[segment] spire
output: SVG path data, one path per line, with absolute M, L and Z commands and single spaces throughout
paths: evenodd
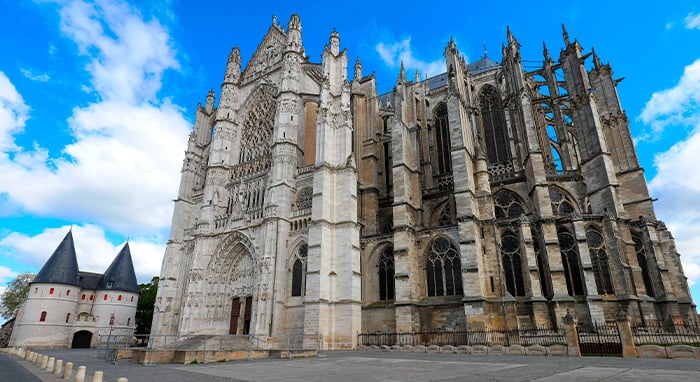
M 565 44 L 568 45 L 570 44 L 569 36 L 564 24 L 563 22 L 562 24 L 562 34 Z
M 406 82 L 406 76 L 404 64 L 402 59 L 400 66 L 400 71 L 399 76 L 397 80 L 397 84 Z
M 96 288 L 98 290 L 116 290 L 139 293 L 139 290 L 128 242 L 127 242 L 105 272 Z
M 517 45 L 519 47 L 520 45 L 508 26 L 507 27 L 507 36 L 508 46 L 513 46 Z
M 78 276 L 79 272 L 77 260 L 71 228 L 64 238 L 41 269 L 32 282 L 35 283 L 48 283 L 63 284 L 79 286 Z
M 419 69 L 416 69 L 415 74 L 415 83 L 419 83 L 420 81 L 420 74 L 418 70 Z
M 215 93 L 213 89 L 213 88 L 209 90 L 209 91 L 206 98 L 206 109 L 207 113 L 211 113 L 213 110 L 215 99 Z
M 483 41 L 483 57 L 486 58 L 488 57 L 487 47 L 486 45 L 486 41 Z
M 329 40 L 330 44 L 330 49 L 333 54 L 334 55 L 338 55 L 339 51 L 339 34 L 336 30 L 335 27 L 332 32 Z
M 236 44 L 229 55 L 225 76 L 224 82 L 229 82 L 236 83 L 239 79 L 241 67 L 241 59 L 240 50 Z
M 354 79 L 356 80 L 360 80 L 362 77 L 362 64 L 361 64 L 359 56 L 356 59 L 356 61 L 354 67 Z
M 298 14 L 295 13 L 291 15 L 288 26 L 288 31 L 291 30 L 296 30 L 301 31 L 302 26 L 301 23 L 300 18 Z
M 291 51 L 299 53 L 302 53 L 303 49 L 302 44 L 302 26 L 299 15 L 298 16 L 296 13 L 291 15 L 288 25 L 286 35 L 287 35 L 286 44 L 286 50 L 287 52 Z
M 545 42 L 543 40 L 543 54 L 545 62 L 549 62 L 552 61 L 550 56 L 549 53 L 548 49 Z
M 453 36 L 450 36 L 450 39 L 446 48 L 446 51 L 456 52 L 457 49 L 456 44 L 453 38 Z
M 596 53 L 594 48 L 592 46 L 592 51 L 594 67 L 596 70 L 601 68 L 601 64 L 600 60 Z

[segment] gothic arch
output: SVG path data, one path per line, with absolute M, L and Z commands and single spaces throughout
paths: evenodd
M 525 289 L 522 250 L 522 245 L 519 235 L 509 227 L 501 233 L 501 259 L 506 287 L 507 291 L 513 296 L 517 296 L 521 297 L 526 295 Z
M 569 296 L 582 296 L 586 294 L 581 262 L 578 250 L 578 245 L 576 237 L 570 229 L 560 224 L 556 226 L 557 232 L 557 236 L 560 248 L 562 261 L 567 289 Z
M 306 275 L 308 252 L 308 244 L 304 241 L 299 241 L 293 248 L 288 259 L 288 270 L 290 273 L 290 279 L 291 283 L 290 294 L 293 297 L 300 297 L 305 295 Z
M 380 266 L 383 260 L 386 264 L 385 254 L 390 251 L 392 264 L 391 270 L 393 273 L 393 243 L 390 241 L 383 241 L 376 244 L 372 249 L 365 252 L 361 259 L 361 267 L 363 275 L 362 281 L 363 297 L 364 302 L 370 302 L 380 301 L 382 296 L 380 288 Z M 389 293 L 393 295 L 395 283 L 384 290 Z M 393 300 L 393 298 L 385 298 L 385 300 Z M 385 271 L 390 271 L 385 266 Z M 383 285 L 387 288 L 387 282 Z M 393 275 L 390 280 L 393 282 Z M 389 273 L 385 273 L 386 277 Z
M 438 296 L 463 295 L 460 252 L 458 247 L 452 240 L 442 235 L 439 235 L 431 240 L 425 251 L 423 263 L 426 274 L 426 296 Z
M 478 101 L 481 114 L 481 118 L 483 133 L 483 139 L 485 143 L 485 149 L 489 163 L 494 164 L 507 162 L 512 158 L 511 155 L 505 116 L 499 92 L 494 86 L 488 84 L 483 86 L 479 92 Z
M 454 205 L 454 201 L 451 197 L 447 197 L 446 199 L 439 204 L 434 208 L 430 218 L 430 226 L 433 227 L 448 225 L 452 224 L 456 224 L 456 209 Z
M 633 231 L 632 230 L 631 235 L 635 250 L 638 263 L 641 273 L 645 290 L 645 294 L 650 297 L 655 297 L 656 293 L 652 276 L 651 268 L 651 264 L 655 264 L 654 259 L 647 256 L 646 246 L 645 245 L 642 236 L 639 232 Z
M 447 175 L 452 174 L 451 149 L 451 144 L 449 120 L 447 107 L 445 103 L 440 103 L 435 108 L 433 112 L 433 120 L 434 122 L 432 155 L 434 158 L 434 166 L 433 171 L 435 175 Z
M 214 293 L 233 294 L 252 294 L 256 276 L 259 276 L 258 267 L 258 261 L 254 247 L 249 238 L 240 232 L 233 232 L 221 241 L 217 247 L 208 265 L 207 274 L 207 278 L 212 287 Z
M 579 211 L 578 205 L 568 192 L 562 188 L 554 185 L 549 185 L 549 195 L 551 203 L 553 216 L 569 215 L 574 212 Z
M 608 256 L 606 248 L 605 239 L 600 229 L 596 226 L 592 224 L 586 227 L 586 239 L 588 246 L 595 280 L 598 294 L 603 295 L 614 294 L 614 290 L 611 276 Z
M 496 218 L 519 217 L 523 214 L 527 214 L 526 204 L 520 196 L 515 192 L 505 188 L 496 192 L 493 197 L 494 202 L 495 216 Z

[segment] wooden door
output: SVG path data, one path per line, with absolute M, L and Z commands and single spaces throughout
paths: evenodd
M 240 298 L 236 297 L 232 299 L 230 327 L 229 334 L 237 334 L 239 317 L 240 317 L 240 309 L 241 307 Z
M 252 296 L 248 296 L 245 301 L 244 322 L 244 330 L 243 334 L 249 334 L 250 330 L 251 317 L 252 309 Z

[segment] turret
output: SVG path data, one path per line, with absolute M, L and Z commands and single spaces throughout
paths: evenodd
M 73 238 L 71 229 L 66 235 L 54 252 L 41 269 L 32 282 L 32 283 L 61 284 L 79 286 L 79 270 L 75 251 Z
M 139 290 L 128 242 L 126 243 L 102 276 L 95 290 L 96 299 L 92 313 L 103 331 L 111 327 L 112 334 L 130 334 L 134 329 L 135 310 L 138 300 Z

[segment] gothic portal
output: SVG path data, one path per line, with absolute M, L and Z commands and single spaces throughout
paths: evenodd
M 556 325 L 569 310 L 581 321 L 612 321 L 622 310 L 635 320 L 677 321 L 697 318 L 672 236 L 655 214 L 617 91 L 611 68 L 564 33 L 564 47 L 555 61 L 545 47 L 540 69 L 524 70 L 517 41 L 509 29 L 500 64 L 486 57 L 468 64 L 451 40 L 445 48 L 446 72 L 434 77 L 408 79 L 402 65 L 393 92 L 378 95 L 375 75 L 364 76 L 359 58 L 354 64 L 354 78 L 348 80 L 348 52 L 340 49 L 339 33 L 333 31 L 319 63 L 311 62 L 303 50 L 300 17 L 292 15 L 285 29 L 274 21 L 244 69 L 238 47 L 230 51 L 217 107 L 213 90 L 198 108 L 186 151 L 169 241 L 163 262 L 152 334 L 185 337 L 197 334 L 252 334 L 273 344 L 284 337 L 303 347 L 322 343 L 325 349 L 353 348 L 359 331 L 412 331 L 524 325 Z

